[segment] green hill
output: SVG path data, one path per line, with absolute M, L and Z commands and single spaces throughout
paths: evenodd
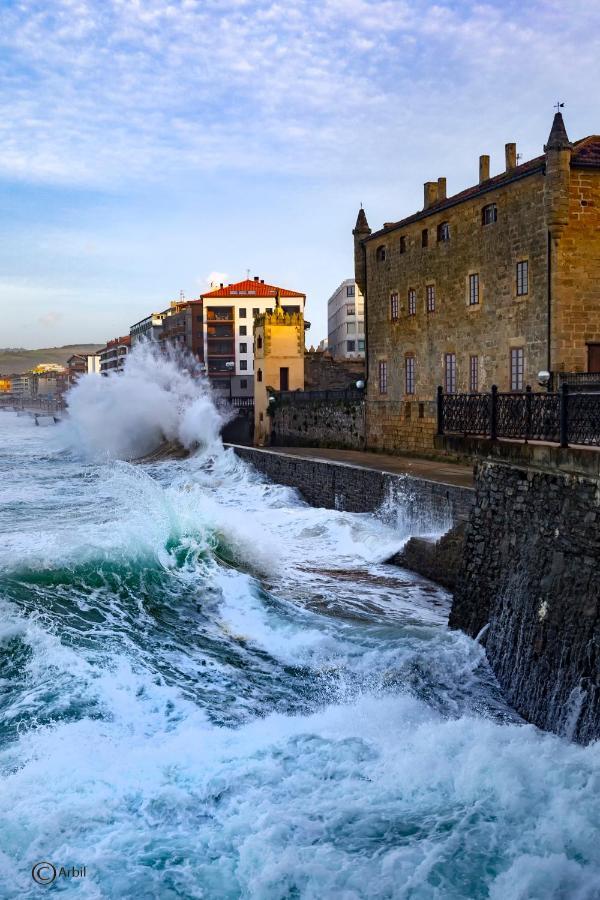
M 66 364 L 67 359 L 74 354 L 92 354 L 105 345 L 99 344 L 77 344 L 75 345 L 67 345 L 60 347 L 44 348 L 28 350 L 20 348 L 0 348 L 0 374 L 6 375 L 23 373 L 42 363 L 56 363 L 62 365 Z

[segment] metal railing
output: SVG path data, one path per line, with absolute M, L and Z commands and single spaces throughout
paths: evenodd
M 559 390 L 563 384 L 567 384 L 572 391 L 600 392 L 600 373 L 580 372 L 556 372 L 552 374 L 552 380 L 550 386 L 552 390 Z
M 346 389 L 308 390 L 286 391 L 280 391 L 273 394 L 276 398 L 278 402 L 296 405 L 302 405 L 317 401 L 328 401 L 355 402 L 364 399 L 364 391 L 356 388 L 348 388 Z
M 600 392 L 572 391 L 567 383 L 563 383 L 559 392 L 534 393 L 529 385 L 523 392 L 500 393 L 495 385 L 488 394 L 444 394 L 442 386 L 437 389 L 437 431 L 439 435 L 457 434 L 487 437 L 493 440 L 500 438 L 528 441 L 533 440 L 557 443 L 563 448 L 573 444 L 600 446 Z

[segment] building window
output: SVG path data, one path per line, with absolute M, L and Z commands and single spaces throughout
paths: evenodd
M 390 313 L 392 321 L 398 320 L 399 314 L 399 299 L 398 294 L 399 293 L 395 292 L 390 295 Z
M 364 353 L 365 347 L 365 339 L 361 340 L 359 338 L 358 343 L 358 351 L 363 351 Z
M 424 229 L 422 230 L 421 243 L 422 247 L 427 247 L 428 245 L 428 229 Z
M 259 368 L 257 371 L 257 380 L 258 382 L 262 382 L 262 370 Z
M 497 207 L 495 203 L 491 203 L 483 207 L 482 212 L 482 224 L 483 226 L 495 223 L 497 220 Z
M 438 242 L 446 242 L 450 240 L 450 227 L 448 222 L 443 222 L 438 225 L 437 230 L 437 238 Z
M 469 305 L 474 306 L 479 305 L 479 275 L 476 273 L 469 275 Z
M 387 361 L 379 361 L 378 368 L 378 374 L 379 394 L 387 394 Z
M 239 335 L 242 336 L 246 336 L 247 334 L 247 326 L 240 326 L 239 329 Z
M 346 287 L 346 296 L 349 297 L 354 297 L 355 295 L 355 287 L 354 285 L 350 285 Z
M 408 315 L 416 315 L 416 291 L 413 289 L 408 289 Z
M 517 296 L 528 295 L 528 260 L 517 262 L 516 270 L 516 274 Z
M 356 313 L 356 309 L 355 305 L 348 304 L 346 307 L 346 314 L 349 316 L 354 316 Z
M 524 348 L 513 348 L 510 352 L 511 391 L 522 391 L 524 386 Z
M 426 285 L 426 296 L 427 312 L 431 313 L 435 311 L 435 285 Z
M 271 315 L 273 312 L 273 308 L 266 308 L 265 312 L 267 313 L 265 314 Z
M 238 312 L 239 316 L 239 318 L 246 318 L 247 311 L 246 308 L 240 308 Z
M 476 394 L 479 390 L 479 357 L 476 355 L 471 355 L 470 358 L 469 383 L 469 391 Z
M 247 379 L 243 378 L 244 379 L 240 379 L 240 389 L 247 389 L 248 383 L 247 384 Z
M 255 317 L 256 317 L 260 312 L 259 308 L 253 308 L 252 313 L 254 318 Z
M 240 370 L 247 370 L 248 366 L 248 364 L 247 360 L 240 360 L 239 362 L 239 366 Z
M 353 340 L 348 340 L 347 343 L 347 352 L 354 352 L 355 350 L 355 341 Z
M 400 253 L 402 254 L 406 252 L 407 246 L 407 242 L 406 235 L 405 237 L 404 235 L 400 237 Z
M 247 353 L 247 343 L 243 342 L 242 341 L 239 345 L 239 352 L 244 354 Z
M 405 358 L 405 393 L 412 396 L 415 392 L 415 360 L 414 356 L 409 356 Z
M 346 323 L 347 334 L 356 334 L 356 323 L 354 322 L 350 322 Z
M 262 349 L 263 343 L 262 337 L 263 336 L 259 335 L 256 342 L 257 349 Z
M 456 353 L 446 353 L 444 360 L 444 375 L 445 389 L 446 393 L 451 394 L 456 392 Z
M 386 249 L 385 245 L 380 245 L 376 250 L 376 260 L 379 262 L 384 262 L 387 257 Z

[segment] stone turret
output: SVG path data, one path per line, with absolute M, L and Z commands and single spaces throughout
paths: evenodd
M 372 233 L 368 223 L 364 209 L 360 207 L 358 214 L 355 228 L 353 229 L 354 245 L 355 279 L 361 293 L 366 296 L 366 282 L 367 278 L 366 267 L 366 258 L 365 249 L 362 241 Z
M 561 113 L 557 112 L 554 117 L 553 123 L 547 143 L 544 148 L 546 159 L 545 203 L 548 228 L 553 240 L 558 241 L 564 229 L 568 223 L 569 203 L 570 168 L 572 145 L 569 140 Z

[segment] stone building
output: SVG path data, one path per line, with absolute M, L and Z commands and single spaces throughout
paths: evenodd
M 274 308 L 256 316 L 254 320 L 254 410 L 255 420 L 254 443 L 261 446 L 269 443 L 271 424 L 268 412 L 270 391 L 289 391 L 302 390 L 304 386 L 304 352 L 305 328 L 303 312 L 285 312 L 278 299 Z
M 355 279 L 365 298 L 368 365 L 367 394 L 367 445 L 375 449 L 421 449 L 430 447 L 435 428 L 434 397 L 438 384 L 450 393 L 488 391 L 494 383 L 502 390 L 523 390 L 528 383 L 536 386 L 539 371 L 564 372 L 600 371 L 600 135 L 570 143 L 561 114 L 557 112 L 543 155 L 519 165 L 515 143 L 505 145 L 505 172 L 490 178 L 490 156 L 479 157 L 479 184 L 447 198 L 445 177 L 424 184 L 424 209 L 372 233 L 361 207 L 354 231 Z
M 328 331 L 327 348 L 329 353 L 336 359 L 365 359 L 364 310 L 364 299 L 354 279 L 346 279 L 341 283 L 328 300 Z

